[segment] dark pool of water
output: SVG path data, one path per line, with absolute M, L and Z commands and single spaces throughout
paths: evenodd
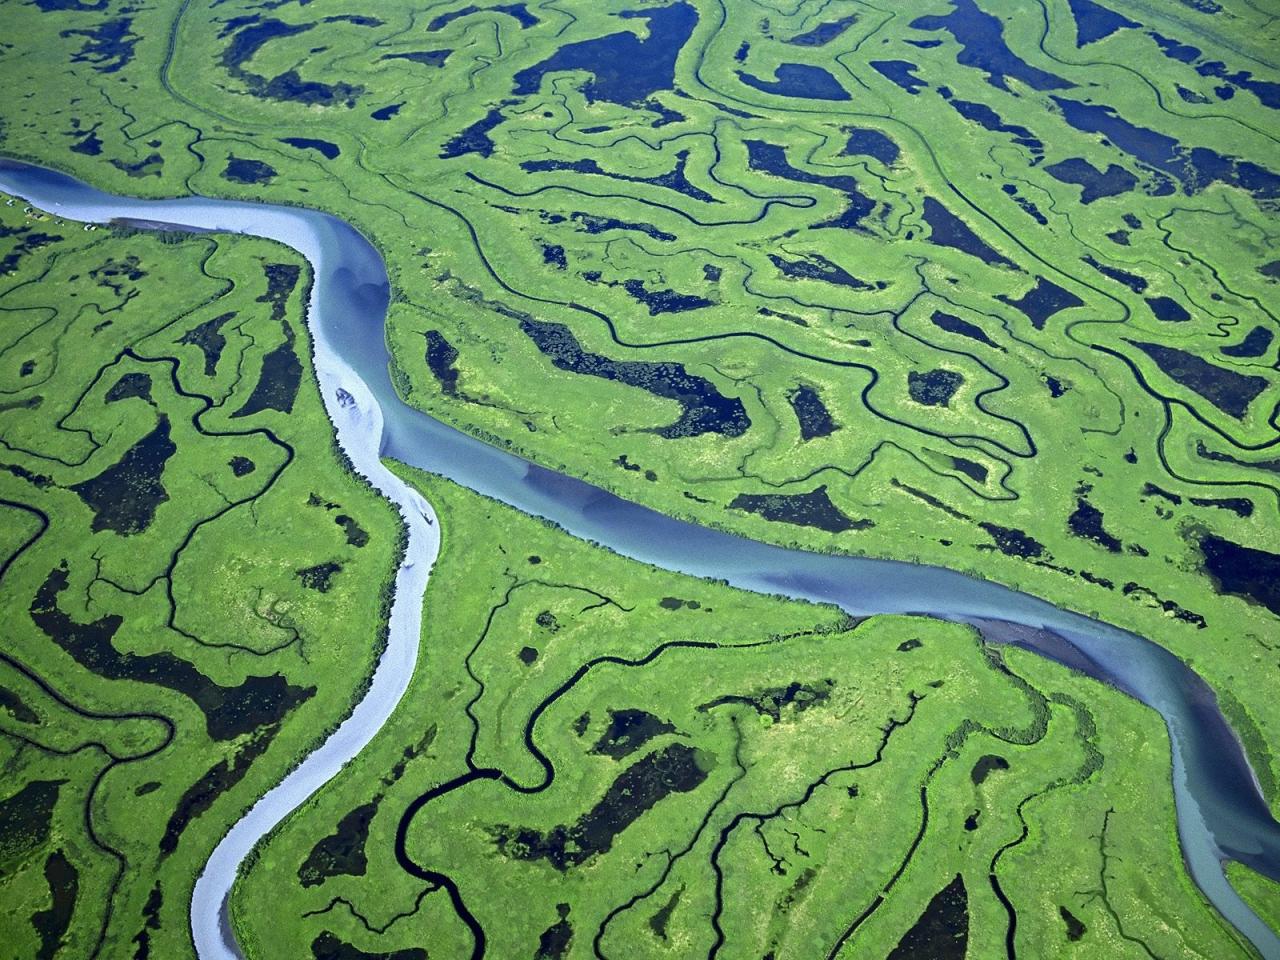
M 404 404 L 392 388 L 383 328 L 390 294 L 385 267 L 376 250 L 356 230 L 332 217 L 301 209 L 212 200 L 139 201 L 105 195 L 61 174 L 3 160 L 0 164 L 0 188 L 73 219 L 101 220 L 127 216 L 273 236 L 306 250 L 317 266 L 311 319 L 324 350 L 337 354 L 366 385 L 383 411 L 382 454 L 442 475 L 633 558 L 679 572 L 721 579 L 741 588 L 836 604 L 853 615 L 920 613 L 973 624 L 994 640 L 1016 643 L 1066 663 L 1135 697 L 1160 713 L 1170 734 L 1179 834 L 1190 873 L 1208 898 L 1267 958 L 1280 958 L 1280 938 L 1251 911 L 1225 880 L 1220 860 L 1231 857 L 1280 882 L 1280 824 L 1273 818 L 1239 744 L 1208 685 L 1181 660 L 1160 645 L 1006 587 L 941 568 L 883 560 L 809 553 L 754 541 L 680 521 L 619 498 L 575 478 L 539 467 L 451 428 Z M 192 915 L 213 926 L 194 931 L 205 947 L 223 939 L 220 910 L 235 873 L 235 862 L 225 862 L 196 892 L 217 890 L 218 903 L 193 902 Z M 304 801 L 309 792 L 272 798 L 287 811 Z

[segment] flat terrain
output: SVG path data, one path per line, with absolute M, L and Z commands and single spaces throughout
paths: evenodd
M 1009 937 L 1021 956 L 1244 957 L 1185 875 L 1174 832 L 1167 742 L 1159 718 L 1122 695 L 1026 652 L 984 647 L 971 629 L 920 618 L 878 617 L 856 624 L 835 610 L 748 594 L 628 561 L 438 478 L 401 468 L 437 508 L 445 540 L 426 595 L 423 657 L 401 707 L 365 753 L 268 841 L 233 895 L 234 920 L 249 958 L 288 956 L 306 943 L 315 957 L 469 958 L 481 936 L 488 957 L 821 957 L 845 944 L 844 956 L 1002 957 Z
M 745 0 L 583 6 L 384 3 L 361 15 L 332 0 L 264 9 L 249 3 L 132 6 L 46 1 L 6 9 L 17 41 L 5 53 L 4 149 L 66 168 L 118 192 L 153 195 L 194 192 L 319 205 L 357 224 L 384 250 L 396 292 L 389 337 L 406 397 L 452 424 L 667 512 L 780 543 L 943 564 L 1000 580 L 1155 639 L 1191 661 L 1219 692 L 1275 805 L 1280 706 L 1270 692 L 1275 676 L 1280 550 L 1275 302 L 1280 74 L 1270 62 L 1280 23 L 1245 1 L 1191 0 L 1157 7 L 1072 0 L 1018 7 L 945 0 L 899 12 L 847 1 L 782 9 Z
M 0 503 L 4 532 L 0 568 L 7 639 L 0 654 L 0 891 L 9 956 L 177 957 L 191 953 L 187 916 L 192 885 L 209 852 L 234 821 L 348 711 L 373 665 L 400 531 L 395 512 L 340 465 L 312 375 L 300 307 L 309 274 L 292 252 L 258 240 L 200 238 L 170 244 L 148 235 L 122 236 L 0 205 L 0 253 L 10 272 L 0 280 L 3 349 L 0 353 Z
M 355 223 L 383 252 L 394 288 L 387 337 L 405 399 L 470 433 L 667 513 L 779 544 L 940 564 L 999 581 L 1161 642 L 1206 678 L 1243 742 L 1271 808 L 1280 812 L 1280 374 L 1280 65 L 1280 18 L 1252 0 L 1089 0 L 770 3 L 758 0 L 610 3 L 387 0 L 358 13 L 342 2 L 10 0 L 0 50 L 0 148 L 126 195 L 201 194 L 312 205 Z M 798 645 L 719 650 L 829 623 L 811 609 L 737 597 L 712 617 L 652 606 L 659 587 L 600 577 L 581 547 L 555 538 L 561 579 L 612 596 L 619 582 L 637 591 L 621 631 L 547 653 L 535 615 L 577 600 L 522 587 L 497 618 L 503 640 L 466 654 L 495 595 L 532 576 L 515 519 L 425 479 L 450 522 L 510 555 L 449 556 L 433 601 L 450 633 L 428 615 L 421 692 L 361 762 L 273 841 L 236 901 L 241 930 L 264 957 L 303 937 L 318 958 L 398 949 L 467 954 L 475 940 L 431 877 L 448 875 L 499 954 L 638 949 L 808 956 L 831 947 L 896 868 L 862 867 L 872 856 L 910 865 L 855 935 L 882 957 L 924 913 L 968 907 L 973 956 L 1001 955 L 1012 909 L 1018 948 L 1223 956 L 1234 950 L 1181 873 L 1169 805 L 1167 746 L 1155 718 L 1118 695 L 1012 651 L 1007 674 L 961 629 L 892 619 L 820 634 Z M 221 829 L 347 708 L 371 666 L 397 539 L 395 516 L 340 469 L 311 377 L 299 311 L 307 274 L 297 259 L 262 243 L 110 236 L 26 216 L 0 207 L 0 437 L 4 613 L 14 632 L 0 720 L 19 733 L 8 747 L 17 825 L 0 888 L 19 916 L 41 911 L 21 951 L 154 942 L 182 950 L 186 889 Z M 580 846 L 610 786 L 660 752 L 698 785 L 674 792 L 602 850 Z M 360 875 L 298 873 L 314 847 L 378 793 L 366 875 L 398 905 L 370 904 Z M 768 715 L 741 701 L 698 710 L 718 697 L 829 680 L 839 707 Z M 649 710 L 672 729 L 627 760 L 590 753 L 620 708 Z M 875 765 L 834 777 L 860 786 L 844 814 L 786 789 L 820 780 L 837 735 L 843 764 L 870 762 L 886 725 L 893 738 Z M 598 667 L 551 697 L 592 656 L 709 636 L 718 648 L 676 648 L 637 671 Z M 780 823 L 848 815 L 887 833 L 788 838 Z M 668 859 L 668 876 L 606 923 L 623 900 L 584 891 L 596 873 L 638 898 Z M 501 904 L 517 877 L 546 899 L 517 920 Z M 1245 871 L 1231 878 L 1265 916 L 1275 887 Z M 952 813 L 982 806 L 977 829 L 923 812 L 922 788 Z M 403 819 L 411 799 L 458 777 L 470 778 Z M 966 777 L 988 753 L 1010 763 L 975 786 Z M 254 911 L 268 889 L 290 905 L 279 922 Z M 896 649 L 912 629 L 927 643 L 908 658 Z M 803 882 L 805 856 L 833 872 Z M 181 857 L 158 847 L 175 822 Z M 691 616 L 699 633 L 655 626 Z M 533 743 L 521 732 L 544 700 Z

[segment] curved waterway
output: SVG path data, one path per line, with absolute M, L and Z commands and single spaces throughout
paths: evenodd
M 390 380 L 384 334 L 389 288 L 384 263 L 375 248 L 353 228 L 333 216 L 301 208 L 208 199 L 146 201 L 103 194 L 67 176 L 25 164 L 0 161 L 0 188 L 60 217 L 80 221 L 130 220 L 144 226 L 241 233 L 279 240 L 306 256 L 314 271 L 309 313 L 317 375 L 339 442 L 359 472 L 399 507 L 409 526 L 407 556 L 397 576 L 388 642 L 365 698 L 327 741 L 253 806 L 218 845 L 196 883 L 191 908 L 192 935 L 204 960 L 229 960 L 240 955 L 227 922 L 226 902 L 238 868 L 256 843 L 336 773 L 368 743 L 391 714 L 406 688 L 417 657 L 424 590 L 440 541 L 429 503 L 382 466 L 384 455 L 439 474 L 626 555 L 670 570 L 725 580 L 737 587 L 838 605 L 854 616 L 912 612 L 976 625 L 988 639 L 1017 643 L 1114 685 L 1161 713 L 1170 735 L 1179 837 L 1192 877 L 1210 901 L 1268 960 L 1280 960 L 1280 937 L 1261 921 L 1225 881 L 1222 859 L 1237 859 L 1280 882 L 1280 824 L 1272 817 L 1235 735 L 1223 717 L 1209 686 L 1177 657 L 1153 642 L 994 583 L 940 568 L 882 560 L 816 554 L 764 544 L 669 518 L 567 476 L 546 470 L 444 425 L 400 400 Z

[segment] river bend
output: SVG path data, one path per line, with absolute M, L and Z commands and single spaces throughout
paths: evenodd
M 201 198 L 148 201 L 104 194 L 61 173 L 0 159 L 0 188 L 62 218 L 100 223 L 122 218 L 164 226 L 255 235 L 282 242 L 302 254 L 314 269 L 308 317 L 319 384 L 340 445 L 357 470 L 401 510 L 409 532 L 406 558 L 398 572 L 387 645 L 366 695 L 330 737 L 252 807 L 216 847 L 195 885 L 190 914 L 193 938 L 201 960 L 234 960 L 241 956 L 227 921 L 226 903 L 239 866 L 255 845 L 362 750 L 391 715 L 407 687 L 417 659 L 426 584 L 440 544 L 430 504 L 382 464 L 383 455 L 444 476 L 634 559 L 682 573 L 725 580 L 741 588 L 838 605 L 853 616 L 913 612 L 976 625 L 988 639 L 1018 643 L 1122 689 L 1161 714 L 1170 735 L 1179 838 L 1192 877 L 1209 900 L 1268 960 L 1280 960 L 1280 937 L 1263 923 L 1226 881 L 1221 861 L 1233 858 L 1280 882 L 1280 825 L 1272 816 L 1239 744 L 1207 684 L 1175 655 L 1151 641 L 996 584 L 937 567 L 883 560 L 818 554 L 769 545 L 670 518 L 567 476 L 547 470 L 447 426 L 401 400 L 391 383 L 384 330 L 390 291 L 385 266 L 376 249 L 356 230 L 334 216 L 303 208 Z

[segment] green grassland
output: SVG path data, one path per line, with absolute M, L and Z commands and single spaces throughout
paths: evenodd
M 1262 876 L 1239 863 L 1231 862 L 1227 864 L 1227 875 L 1233 885 L 1261 918 L 1274 927 L 1280 924 L 1280 890 L 1275 882 Z
M 1024 956 L 1245 956 L 1185 875 L 1174 829 L 1167 740 L 1158 717 L 1119 693 L 1020 650 L 984 647 L 972 629 L 921 618 L 881 617 L 855 623 L 831 609 L 760 596 L 654 569 L 609 553 L 439 478 L 397 466 L 435 505 L 443 529 L 442 554 L 428 586 L 422 659 L 401 707 L 365 752 L 264 843 L 233 894 L 233 919 L 249 958 L 296 955 L 309 944 L 315 956 L 468 957 L 476 942 L 462 915 L 484 933 L 487 955 L 557 957 L 826 957 L 844 937 L 843 956 L 886 957 L 901 942 L 935 958 L 1003 956 L 1007 934 Z
M 937 2 L 900 11 L 846 1 L 786 8 L 752 2 L 467 5 L 389 2 L 358 16 L 334 0 L 261 9 L 249 2 L 135 7 L 47 2 L 5 7 L 15 35 L 5 60 L 4 150 L 69 169 L 102 186 L 133 194 L 205 193 L 321 206 L 355 223 L 383 249 L 396 293 L 387 334 L 405 397 L 450 423 L 668 513 L 780 543 L 942 564 L 1001 581 L 1147 635 L 1180 654 L 1232 702 L 1227 705 L 1275 806 L 1280 709 L 1273 696 L 1279 546 L 1276 415 L 1276 71 L 1266 61 L 1280 26 L 1245 1 L 1103 5 L 1121 25 L 1101 36 L 1096 5 L 1061 0 L 1028 6 Z
M 170 242 L 26 214 L 21 203 L 0 206 L 0 390 L 0 502 L 3 508 L 0 585 L 6 640 L 0 657 L 0 894 L 7 957 L 177 957 L 191 954 L 188 914 L 192 885 L 213 848 L 233 822 L 348 712 L 374 662 L 401 533 L 396 513 L 341 464 L 311 371 L 302 307 L 309 274 L 296 254 L 262 240 L 202 237 Z
M 383 250 L 395 292 L 387 333 L 402 394 L 444 421 L 673 515 L 804 548 L 920 560 L 973 572 L 1134 630 L 1176 651 L 1217 689 L 1274 809 L 1280 810 L 1280 704 L 1275 697 L 1280 570 L 1277 350 L 1276 20 L 1246 0 L 1006 4 L 943 0 L 903 8 L 844 0 L 791 6 L 743 0 L 619 4 L 386 2 L 358 15 L 336 0 L 295 4 L 9 0 L 1 56 L 0 152 L 64 168 L 103 188 L 144 196 L 196 193 L 318 206 L 353 222 Z M 284 454 L 257 422 L 285 441 L 328 434 L 305 374 L 293 415 L 267 409 L 234 420 L 282 330 L 254 300 L 268 289 L 261 262 L 296 263 L 269 247 L 199 240 L 202 261 L 140 253 L 157 304 L 132 356 L 118 304 L 137 283 L 42 246 L 0 271 L 53 282 L 17 284 L 1 302 L 18 331 L 0 360 L 4 456 L 27 473 L 2 474 L 7 506 L 5 598 L 22 595 L 16 623 L 64 556 L 69 570 L 57 607 L 81 624 L 118 612 L 130 651 L 180 651 L 220 684 L 235 686 L 259 666 L 319 692 L 290 711 L 249 777 L 183 834 L 194 864 L 232 815 L 349 702 L 358 670 L 319 684 L 337 655 L 303 627 L 350 615 L 366 659 L 377 597 L 351 586 L 385 580 L 396 535 L 392 516 L 339 474 L 315 490 L 329 446 L 317 438 L 280 474 Z M 1167 803 L 1165 747 L 1153 720 L 1129 702 L 1013 652 L 1008 660 L 1038 691 L 1076 696 L 1106 742 L 1103 770 L 1027 804 L 1028 839 L 1002 856 L 1000 873 L 1032 888 L 1104 891 L 1019 905 L 1019 934 L 1045 944 L 1068 928 L 1058 905 L 1110 944 L 1221 955 L 1220 933 L 1187 898 L 1171 836 L 1134 812 Z M 166 734 L 151 713 L 104 725 L 94 712 L 133 712 L 134 699 L 103 691 L 73 709 L 14 675 L 23 709 L 62 711 L 58 727 L 102 741 L 55 762 L 78 770 L 53 809 L 70 837 L 98 769 L 112 763 L 101 790 L 145 767 Z M 169 419 L 168 502 L 119 549 L 71 486 L 90 480 L 157 429 L 161 410 Z M 980 826 L 959 856 L 922 840 L 927 882 L 910 871 L 858 936 L 890 945 L 957 872 L 967 879 L 975 942 L 1000 949 L 981 858 L 994 856 Z M 167 812 L 215 757 L 248 750 L 254 734 L 211 746 L 188 699 L 147 688 L 178 726 L 185 776 L 136 800 Z M 1016 800 L 1083 764 L 1075 709 L 1055 705 Z M 691 702 L 669 704 L 701 750 L 719 757 L 702 793 L 732 776 L 733 724 Z M 254 314 L 213 374 L 201 380 L 202 349 L 177 336 L 219 315 L 215 294 Z M 725 883 L 786 886 L 760 854 L 750 820 L 725 837 Z M 497 862 L 482 830 L 434 835 L 415 822 L 410 851 L 444 866 L 484 848 L 477 876 Z M 296 853 L 369 797 L 353 784 L 322 797 L 326 827 L 304 816 L 272 846 Z M 983 695 L 1017 697 L 954 629 L 928 626 Z M 571 798 L 523 797 L 541 830 L 585 810 L 606 784 L 596 773 Z M 461 799 L 497 824 L 515 795 L 486 780 L 431 805 L 456 812 Z M 82 837 L 67 855 L 86 891 L 111 884 L 113 858 Z M 540 775 L 498 715 L 479 727 L 514 778 Z M 74 916 L 76 945 L 138 929 L 147 892 L 122 889 L 129 929 Z M 905 736 L 937 735 L 966 712 L 931 691 Z M 102 365 L 150 376 L 152 397 L 107 402 Z M 1038 843 L 1063 844 L 1081 874 L 1069 881 L 1021 858 Z M 275 553 L 247 560 L 230 525 L 289 531 Z M 52 853 L 23 861 L 22 895 L 67 882 Z M 774 936 L 761 916 L 724 916 L 728 952 Z M 708 945 L 707 908 L 668 911 L 668 930 Z M 25 361 L 110 319 L 101 333 L 23 378 Z M 778 763 L 752 726 L 762 770 L 741 780 L 744 812 Z M 334 562 L 344 565 L 327 594 L 299 588 L 295 572 Z M 966 741 L 928 789 L 957 790 L 975 747 Z M 674 799 L 666 831 L 711 808 L 695 790 Z M 160 936 L 181 938 L 183 893 L 165 894 Z M 880 783 L 862 802 L 925 776 L 920 758 Z M 576 952 L 600 918 L 573 898 Z M 396 727 L 377 749 L 388 759 L 423 737 Z M 371 535 L 368 547 L 350 545 L 331 502 Z M 918 810 L 894 805 L 884 828 L 908 830 Z M 880 699 L 873 727 L 903 715 L 903 702 Z M 212 582 L 239 602 L 212 607 L 201 599 Z M 452 919 L 437 950 L 467 949 Z M 71 311 L 74 274 L 95 291 Z M 256 472 L 227 475 L 231 456 L 252 458 Z M 631 910 L 611 932 L 651 929 Z M 562 730 L 557 749 L 577 760 L 584 750 Z M 338 905 L 349 941 L 368 933 Z M 248 917 L 244 927 L 265 944 L 275 932 Z M 190 883 L 169 857 L 165 884 Z M 215 517 L 184 545 L 191 518 Z M 451 918 L 440 893 L 421 903 Z M 800 751 L 796 777 L 817 776 Z M 426 886 L 403 887 L 404 910 Z

